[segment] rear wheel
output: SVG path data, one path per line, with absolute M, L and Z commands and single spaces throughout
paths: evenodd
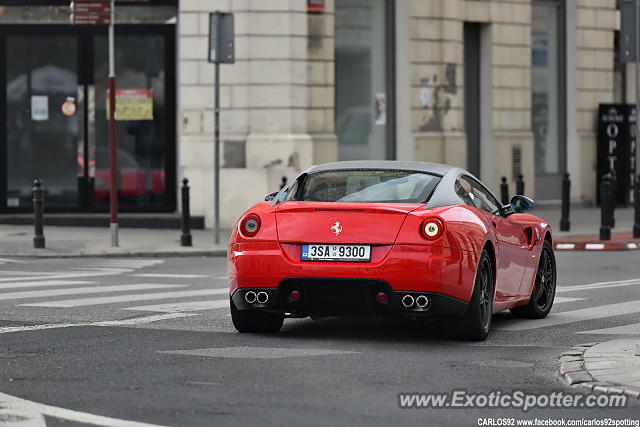
M 275 333 L 279 331 L 283 325 L 284 315 L 280 314 L 253 310 L 238 310 L 232 300 L 230 302 L 230 310 L 233 324 L 237 331 L 244 333 Z
M 492 318 L 493 298 L 493 274 L 491 260 L 488 250 L 484 249 L 481 255 L 476 276 L 472 298 L 466 315 L 460 320 L 458 328 L 458 334 L 461 338 L 476 341 L 483 341 L 488 337 L 491 325 Z
M 513 315 L 519 317 L 538 319 L 546 317 L 551 310 L 554 300 L 556 288 L 556 263 L 552 245 L 545 239 L 541 253 L 532 294 L 528 304 L 524 306 L 514 308 L 510 310 Z

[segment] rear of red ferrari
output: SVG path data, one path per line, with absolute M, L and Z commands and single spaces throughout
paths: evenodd
M 472 294 L 477 261 L 486 232 L 485 224 L 466 206 L 454 206 L 426 209 L 426 201 L 440 177 L 421 174 L 412 184 L 410 174 L 394 174 L 378 182 L 379 176 L 361 172 L 344 176 L 322 177 L 320 173 L 315 179 L 325 178 L 325 182 L 307 182 L 291 189 L 279 202 L 263 202 L 253 207 L 242 216 L 234 228 L 229 249 L 228 271 L 232 314 L 261 318 L 266 323 L 272 318 L 316 316 L 371 316 L 402 315 L 419 317 L 430 316 L 459 316 L 465 313 Z M 393 195 L 379 188 L 397 186 Z M 397 192 L 398 182 L 409 185 L 403 191 Z M 362 185 L 365 179 L 378 184 Z M 332 191 L 338 193 L 338 197 L 325 195 Z

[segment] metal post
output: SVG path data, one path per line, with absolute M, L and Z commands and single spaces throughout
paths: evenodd
M 617 175 L 614 169 L 610 173 L 610 183 L 609 206 L 609 224 L 612 230 L 615 228 L 615 210 L 617 202 L 618 186 Z
M 45 248 L 45 238 L 43 234 L 43 192 L 40 180 L 34 179 L 34 185 L 32 191 L 33 198 L 34 218 L 34 222 L 35 234 L 33 241 L 34 248 Z
M 636 83 L 636 134 L 635 138 L 636 142 L 636 169 L 640 166 L 640 151 L 638 148 L 639 139 L 637 135 L 640 130 L 640 62 L 640 0 L 636 0 L 635 3 L 636 24 L 635 31 L 635 49 Z
M 108 79 L 109 99 L 109 150 L 110 172 L 110 218 L 111 240 L 111 247 L 118 247 L 118 205 L 117 172 L 118 174 L 117 161 L 116 128 L 115 118 L 116 108 L 116 77 L 115 73 L 114 32 L 115 10 L 115 1 L 111 0 L 111 13 L 109 27 L 109 75 Z
M 220 110 L 219 87 L 220 83 L 219 76 L 219 62 L 215 62 L 215 76 L 214 85 L 215 89 L 214 102 L 214 230 L 215 244 L 220 244 L 220 227 L 219 208 L 220 193 L 219 178 L 220 172 L 219 168 L 220 146 L 220 132 L 219 128 Z
M 560 231 L 570 231 L 570 192 L 571 182 L 569 173 L 565 173 L 565 175 L 562 184 L 562 201 L 561 212 Z
M 192 237 L 190 231 L 191 222 L 190 211 L 190 189 L 188 184 L 189 180 L 185 177 L 182 181 L 181 193 L 182 199 L 182 214 L 181 221 L 182 223 L 181 246 L 192 246 Z
M 287 184 L 288 180 L 286 176 L 282 176 L 281 180 L 280 189 L 284 188 Z
M 607 174 L 602 177 L 600 184 L 601 204 L 601 224 L 600 228 L 599 233 L 600 240 L 610 240 L 611 236 L 610 219 L 609 206 L 611 198 L 610 197 L 611 187 L 610 176 L 611 175 Z
M 640 238 L 640 173 L 635 180 L 634 199 L 634 217 L 633 234 L 633 238 Z
M 525 185 L 522 174 L 521 173 L 518 177 L 518 178 L 516 181 L 516 194 L 519 195 L 524 195 L 524 191 Z
M 507 205 L 509 204 L 509 192 L 508 188 L 507 177 L 502 175 L 501 180 L 500 188 L 501 194 L 501 200 L 502 204 L 506 206 Z

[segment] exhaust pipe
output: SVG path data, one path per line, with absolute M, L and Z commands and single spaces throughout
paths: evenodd
M 245 295 L 245 301 L 250 304 L 252 304 L 256 302 L 257 297 L 255 292 L 253 291 L 247 291 Z
M 262 292 L 258 292 L 257 295 L 256 299 L 258 303 L 263 304 L 267 303 L 268 299 L 269 301 L 269 296 L 267 292 L 261 291 Z
M 414 304 L 415 301 L 413 296 L 408 294 L 404 296 L 403 297 L 401 301 L 404 307 L 407 308 L 411 308 Z
M 416 298 L 416 303 L 417 307 L 423 309 L 427 307 L 429 303 L 429 300 L 426 296 L 422 295 L 421 295 Z

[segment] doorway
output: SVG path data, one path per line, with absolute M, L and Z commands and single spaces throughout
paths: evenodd
M 34 178 L 43 181 L 47 210 L 65 212 L 107 212 L 109 205 L 109 172 L 107 102 L 108 50 L 106 26 L 21 25 L 17 26 L 3 26 L 0 33 L 0 114 L 0 167 L 5 169 L 0 175 L 0 210 L 6 212 L 29 211 L 32 205 L 31 192 Z M 175 87 L 174 65 L 175 47 L 173 26 L 159 25 L 116 25 L 117 119 L 118 196 L 122 211 L 174 211 L 175 207 Z

